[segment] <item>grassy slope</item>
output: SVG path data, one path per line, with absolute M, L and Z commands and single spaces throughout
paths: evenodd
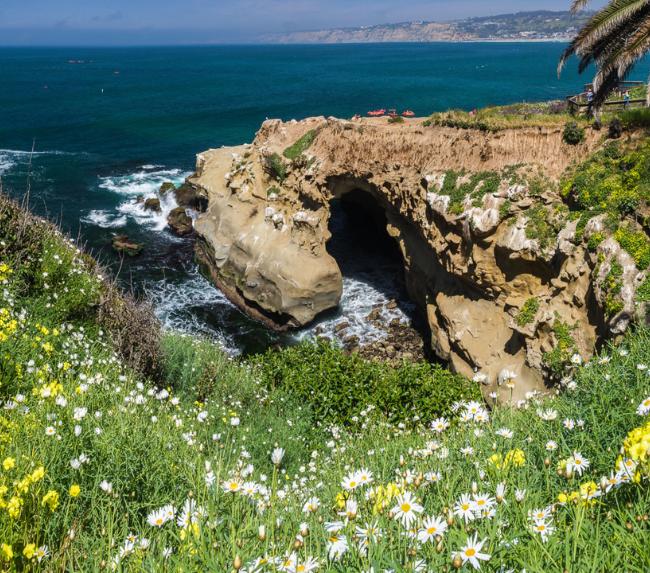
M 453 556 L 473 533 L 485 541 L 482 551 L 492 556 L 481 569 L 543 571 L 646 571 L 650 556 L 647 515 L 650 505 L 647 483 L 623 485 L 595 502 L 552 506 L 555 531 L 546 544 L 531 530 L 527 511 L 553 505 L 561 492 L 575 490 L 580 483 L 610 475 L 626 432 L 643 421 L 636 413 L 637 404 L 650 394 L 648 370 L 638 365 L 650 365 L 649 332 L 641 329 L 627 338 L 608 363 L 596 361 L 576 372 L 576 389 L 544 404 L 532 400 L 523 410 L 496 406 L 487 422 L 452 420 L 452 427 L 439 435 L 423 425 L 394 424 L 365 403 L 345 426 L 332 426 L 329 418 L 289 385 L 268 383 L 283 367 L 274 356 L 260 367 L 233 362 L 208 343 L 168 334 L 161 343 L 160 361 L 140 359 L 148 353 L 131 339 L 131 354 L 125 353 L 124 332 L 101 310 L 110 287 L 88 266 L 88 261 L 50 227 L 28 217 L 0 230 L 0 323 L 0 394 L 6 405 L 0 417 L 0 480 L 6 489 L 0 504 L 1 558 L 6 569 L 97 570 L 107 567 L 135 571 L 230 571 L 237 564 L 265 556 L 285 559 L 293 550 L 301 561 L 314 555 L 323 570 L 342 571 L 451 569 Z M 506 484 L 505 500 L 495 506 L 496 516 L 464 524 L 457 516 L 440 542 L 418 543 L 391 514 L 397 492 L 413 492 L 428 515 L 446 515 L 463 493 L 471 494 L 474 482 L 477 490 L 494 496 L 498 483 Z M 186 527 L 170 521 L 159 528 L 147 523 L 149 513 L 169 503 L 180 514 L 188 498 L 198 504 Z M 557 465 L 577 450 L 592 462 L 584 477 L 568 479 L 558 474 Z M 373 471 L 374 483 L 345 493 L 340 482 L 360 467 Z M 357 547 L 358 536 L 370 524 L 381 529 L 381 538 L 370 544 L 367 557 Z M 338 386 L 332 386 L 332 405 L 347 388 L 341 360 L 332 359 L 325 368 L 338 371 Z M 524 464 L 497 467 L 488 458 L 521 449 Z M 350 548 L 341 559 L 326 559 L 332 538 L 344 536 Z M 226 493 L 221 488 L 230 480 L 255 492 Z M 321 506 L 313 513 L 302 513 L 304 502 L 316 496 Z M 555 419 L 546 422 L 536 414 L 541 406 L 557 411 Z M 273 447 L 287 450 L 279 467 L 271 463 Z M 424 418 L 435 414 L 410 407 L 408 419 Z M 339 535 L 325 532 L 325 523 L 341 520 Z M 50 555 L 38 562 L 37 548 L 46 546 Z M 565 419 L 585 422 L 570 430 L 562 424 Z M 522 502 L 515 501 L 515 488 L 527 490 Z M 345 499 L 358 501 L 356 512 L 346 509 Z M 558 450 L 546 451 L 547 440 L 555 440 Z M 278 563 L 258 570 L 281 570 Z M 9 211 L 3 201 L 0 216 Z

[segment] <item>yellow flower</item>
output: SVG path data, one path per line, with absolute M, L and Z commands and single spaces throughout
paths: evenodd
M 9 471 L 15 467 L 15 459 L 11 457 L 7 457 L 3 462 L 3 468 L 5 471 Z
M 10 517 L 16 520 L 20 515 L 23 502 L 22 498 L 15 496 L 13 496 L 9 501 L 7 505 L 7 511 Z
M 79 485 L 77 484 L 72 484 L 69 490 L 69 495 L 74 498 L 78 497 L 80 493 L 81 490 Z
M 49 490 L 43 498 L 41 502 L 43 507 L 49 507 L 50 511 L 55 511 L 58 506 L 59 502 L 59 494 L 54 490 Z
M 511 464 L 517 467 L 521 467 L 521 466 L 525 465 L 525 456 L 524 452 L 520 449 L 513 449 L 508 452 L 505 457 L 505 465 L 507 466 Z
M 36 546 L 34 543 L 30 543 L 25 546 L 23 550 L 23 554 L 26 558 L 31 560 L 35 555 L 36 551 Z
M 30 475 L 30 479 L 32 483 L 35 483 L 39 481 L 44 477 L 45 473 L 44 467 L 40 466 Z
M 2 555 L 2 558 L 6 561 L 8 561 L 12 559 L 14 554 L 11 545 L 4 543 L 0 546 L 0 551 Z
M 562 504 L 566 504 L 568 500 L 568 498 L 567 494 L 563 493 L 560 493 L 558 496 L 558 502 Z

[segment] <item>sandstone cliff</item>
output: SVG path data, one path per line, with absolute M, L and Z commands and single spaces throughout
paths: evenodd
M 595 253 L 584 242 L 600 228 L 597 220 L 590 221 L 580 240 L 576 240 L 576 221 L 570 219 L 554 185 L 569 166 L 581 160 L 599 146 L 599 134 L 589 132 L 584 144 L 572 147 L 563 143 L 561 128 L 530 128 L 492 133 L 425 126 L 418 120 L 392 125 L 383 120 L 344 121 L 331 118 L 313 118 L 299 122 L 265 121 L 252 145 L 206 151 L 198 156 L 196 173 L 188 182 L 209 197 L 208 209 L 196 219 L 197 256 L 205 271 L 234 303 L 271 327 L 282 329 L 303 326 L 324 310 L 337 306 L 341 293 L 341 272 L 327 250 L 330 201 L 355 191 L 385 211 L 388 233 L 396 240 L 402 253 L 408 292 L 429 321 L 432 350 L 455 370 L 481 380 L 486 388 L 510 397 L 510 380 L 515 380 L 514 398 L 531 389 L 540 389 L 549 376 L 562 377 L 552 358 L 588 359 L 601 338 L 624 331 L 634 314 L 634 290 L 645 276 L 612 238 L 602 242 Z M 615 262 L 623 267 L 622 307 L 613 317 L 606 314 L 601 286 L 608 269 Z

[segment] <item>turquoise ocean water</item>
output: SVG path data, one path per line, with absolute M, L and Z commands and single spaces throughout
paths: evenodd
M 79 234 L 95 254 L 118 271 L 121 282 L 151 296 L 164 324 L 214 336 L 231 350 L 258 350 L 281 339 L 244 317 L 199 275 L 191 259 L 191 244 L 164 231 L 164 217 L 145 214 L 133 201 L 138 194 L 152 194 L 165 180 L 181 181 L 193 169 L 195 154 L 207 148 L 250 142 L 264 118 L 296 119 L 316 115 L 350 116 L 380 107 L 410 108 L 420 115 L 451 108 L 469 109 L 486 105 L 561 98 L 577 90 L 585 80 L 569 68 L 559 81 L 554 72 L 563 45 L 554 43 L 437 43 L 323 46 L 261 46 L 145 48 L 0 48 L 0 173 L 5 191 L 20 197 L 30 182 L 33 208 L 58 220 L 73 236 Z M 390 283 L 390 262 L 375 260 L 365 268 L 352 268 L 346 281 L 342 310 L 325 319 L 325 327 L 344 313 L 362 337 L 375 335 L 362 321 L 374 303 L 400 296 L 401 285 Z M 117 230 L 147 245 L 141 257 L 123 263 L 106 247 Z M 349 239 L 331 247 L 350 254 Z

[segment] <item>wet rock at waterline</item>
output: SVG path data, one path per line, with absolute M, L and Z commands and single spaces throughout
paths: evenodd
M 130 240 L 128 236 L 123 234 L 115 235 L 112 239 L 112 248 L 117 252 L 121 254 L 125 254 L 132 257 L 137 255 L 141 252 L 143 248 L 142 244 Z
M 170 212 L 167 219 L 168 225 L 173 233 L 179 236 L 185 236 L 191 234 L 193 230 L 192 218 L 187 213 L 185 207 L 177 207 Z
M 160 200 L 158 197 L 152 197 L 148 198 L 144 201 L 144 209 L 158 213 L 162 212 Z
M 160 186 L 159 193 L 162 197 L 166 195 L 170 192 L 174 192 L 176 188 L 174 184 L 170 182 L 165 182 Z
M 189 208 L 202 213 L 207 207 L 208 201 L 206 193 L 200 188 L 187 181 L 173 190 L 175 195 L 176 200 L 179 206 Z
M 583 159 L 599 145 L 598 134 L 589 133 L 583 146 L 567 146 L 562 140 L 562 128 L 505 130 L 496 134 L 439 127 L 426 127 L 417 122 L 396 126 L 370 121 L 354 122 L 314 117 L 300 122 L 265 121 L 252 145 L 211 150 L 197 156 L 197 171 L 187 182 L 209 200 L 207 210 L 196 219 L 196 254 L 206 273 L 228 298 L 250 315 L 279 330 L 304 326 L 340 302 L 342 278 L 339 266 L 327 249 L 332 199 L 347 200 L 370 219 L 381 213 L 385 230 L 399 248 L 408 293 L 429 328 L 431 350 L 456 371 L 471 377 L 478 371 L 487 382 L 484 389 L 510 394 L 500 385 L 506 372 L 516 377 L 515 399 L 532 389 L 541 389 L 551 373 L 543 357 L 557 346 L 557 321 L 570 325 L 576 355 L 586 360 L 603 337 L 622 332 L 634 314 L 633 295 L 641 273 L 608 240 L 591 253 L 584 242 L 575 240 L 575 223 L 557 216 L 562 200 L 551 188 L 531 193 L 532 180 L 557 181 L 568 166 Z M 598 287 L 608 266 L 616 262 L 626 268 L 623 311 L 609 318 L 604 311 L 604 295 Z M 309 133 L 310 147 L 298 158 L 287 159 L 283 152 Z M 538 307 L 524 323 L 520 317 L 531 298 Z M 376 352 L 397 356 L 400 352 L 393 341 Z M 342 328 L 343 343 L 352 350 L 359 344 Z M 419 357 L 422 350 L 409 347 L 402 355 Z M 372 312 L 371 320 L 381 320 L 380 313 Z M 584 235 L 587 240 L 591 229 L 588 225 Z

